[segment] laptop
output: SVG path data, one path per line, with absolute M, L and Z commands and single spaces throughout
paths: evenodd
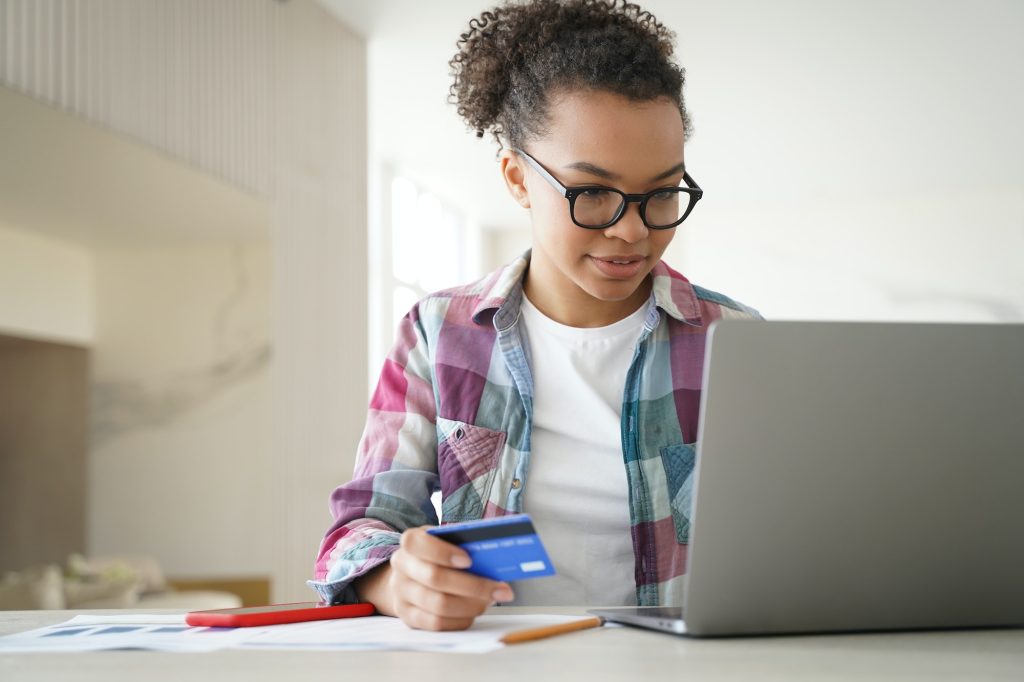
M 757 635 L 1011 626 L 1024 626 L 1024 325 L 752 321 L 717 321 L 709 332 L 699 430 L 687 575 L 681 608 L 641 607 L 595 609 L 589 611 L 608 620 L 693 636 Z

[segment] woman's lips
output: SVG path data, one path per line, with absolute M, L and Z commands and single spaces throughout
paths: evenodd
M 602 274 L 615 279 L 631 279 L 640 273 L 644 266 L 646 258 L 639 256 L 624 256 L 602 257 L 588 256 Z

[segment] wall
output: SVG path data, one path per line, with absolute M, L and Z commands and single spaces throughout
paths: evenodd
M 273 280 L 271 300 L 271 463 L 261 474 L 273 483 L 262 500 L 272 517 L 260 535 L 267 550 L 252 550 L 253 557 L 270 557 L 275 601 L 296 601 L 313 595 L 306 586 L 320 539 L 330 522 L 326 501 L 333 486 L 349 477 L 365 417 L 367 364 L 366 111 L 365 43 L 312 0 L 225 0 L 221 2 L 166 3 L 155 0 L 104 0 L 95 2 L 0 0 L 0 83 L 96 124 L 131 137 L 269 200 Z M 164 476 L 174 465 L 163 458 L 182 455 L 185 437 L 160 454 L 160 464 L 130 454 L 137 446 L 122 445 L 117 457 L 136 466 L 125 470 L 125 490 L 151 490 L 152 471 Z M 136 495 L 105 508 L 89 535 L 104 546 L 116 533 L 100 525 L 138 523 L 130 517 L 147 501 Z M 187 486 L 165 494 L 154 514 L 172 516 L 210 490 L 204 478 L 190 478 Z M 207 565 L 193 553 L 178 558 L 177 569 L 200 573 Z M 227 517 L 239 529 L 244 520 L 225 505 Z M 220 558 L 208 566 L 227 570 Z M 205 410 L 223 409 L 213 400 Z
M 269 194 L 274 174 L 268 141 L 275 123 L 270 110 L 273 86 L 268 78 L 278 51 L 272 36 L 282 15 L 297 11 L 270 0 L 220 0 L 214 4 L 189 0 L 94 0 L 84 3 L 73 0 L 0 0 L 0 82 L 77 116 L 143 142 L 256 193 Z M 293 45 L 280 45 L 281 50 L 295 49 Z
M 104 248 L 97 251 L 97 342 L 94 355 L 89 472 L 89 549 L 94 554 L 143 552 L 157 557 L 168 574 L 176 577 L 255 576 L 271 574 L 272 564 L 267 532 L 273 517 L 266 501 L 272 494 L 270 474 L 272 452 L 271 333 L 272 254 L 267 244 L 242 243 L 152 248 Z
M 87 350 L 20 339 L 22 352 L 0 351 L 0 450 L 5 484 L 16 490 L 3 493 L 6 559 L 14 562 L 64 561 L 70 552 L 152 554 L 174 576 L 269 576 L 272 570 L 260 497 L 269 494 L 271 286 L 268 202 L 167 155 L 0 86 L 0 109 L 6 116 L 0 142 L 0 217 L 19 229 L 0 231 L 0 321 L 19 337 L 57 337 L 87 345 L 98 362 L 90 375 L 83 361 L 79 372 L 56 376 L 55 365 Z M 259 521 L 224 533 L 220 522 L 236 523 L 238 513 Z M 168 515 L 167 497 L 198 501 Z M 198 524 L 191 514 L 215 520 Z M 257 551 L 236 551 L 240 543 Z
M 275 432 L 272 477 L 274 488 L 267 505 L 273 509 L 274 599 L 279 602 L 309 599 L 314 594 L 303 582 L 312 576 L 312 565 L 319 543 L 331 521 L 327 499 L 335 486 L 350 479 L 367 410 L 367 179 L 366 51 L 364 42 L 315 3 L 293 1 L 279 7 L 274 38 L 278 48 L 274 74 L 274 145 L 273 234 L 275 284 L 273 302 L 275 362 L 273 380 Z
M 79 245 L 0 224 L 0 334 L 52 340 L 77 345 L 88 345 L 94 339 L 94 262 L 89 250 Z
M 678 6 L 657 0 L 657 11 L 673 12 L 671 26 L 679 31 L 679 58 L 687 69 L 687 95 L 695 125 L 685 153 L 688 168 L 707 194 L 679 232 L 668 256 L 693 280 L 749 303 L 771 318 L 918 320 L 1012 322 L 1024 319 L 1024 184 L 1024 137 L 1018 131 L 1024 112 L 1024 46 L 1017 29 L 1024 21 L 1024 4 L 992 0 L 967 5 L 910 0 L 898 2 L 818 3 L 783 0 L 772 4 L 742 0 L 698 5 L 684 17 Z
M 733 207 L 711 207 L 699 222 L 685 223 L 665 256 L 693 281 L 747 302 L 771 319 L 829 319 L 988 322 L 1023 322 L 1024 314 L 1024 191 L 991 188 L 965 191 L 955 196 L 941 192 L 813 202 L 761 201 Z
M 38 563 L 63 562 L 69 553 L 86 549 L 86 519 L 89 377 L 89 346 L 95 339 L 95 260 L 90 250 L 74 243 L 0 225 L 0 549 L 0 571 L 20 569 Z
M 487 249 L 485 253 L 489 270 L 493 270 L 506 264 L 531 247 L 532 238 L 528 224 L 526 229 L 487 230 L 482 233 Z M 528 220 L 528 216 L 524 210 L 524 219 Z

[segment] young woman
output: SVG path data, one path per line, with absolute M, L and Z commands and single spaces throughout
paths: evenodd
M 491 131 L 500 144 L 499 169 L 512 198 L 530 212 L 533 248 L 506 267 L 475 283 L 427 296 L 404 317 L 371 403 L 352 481 L 337 488 L 330 498 L 335 521 L 321 544 L 312 585 L 329 603 L 363 600 L 419 629 L 463 629 L 491 604 L 679 604 L 688 542 L 691 483 L 706 331 L 711 322 L 722 317 L 758 317 L 756 311 L 692 284 L 660 258 L 702 193 L 684 164 L 684 143 L 690 126 L 682 95 L 684 71 L 671 61 L 673 34 L 635 4 L 589 0 L 536 0 L 498 7 L 471 21 L 451 62 L 457 111 L 480 136 Z M 529 512 L 559 574 L 516 584 L 517 589 L 463 572 L 469 561 L 464 552 L 424 532 L 438 521 L 429 497 L 441 490 L 444 523 Z

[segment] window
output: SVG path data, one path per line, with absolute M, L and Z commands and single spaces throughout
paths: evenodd
M 392 293 L 391 321 L 393 329 L 417 300 L 432 292 L 466 282 L 466 233 L 464 222 L 455 211 L 445 205 L 434 195 L 421 190 L 408 178 L 397 176 L 391 182 L 391 271 Z
M 370 293 L 369 390 L 374 390 L 384 360 L 393 343 L 398 322 L 419 299 L 432 292 L 470 282 L 480 276 L 478 231 L 464 213 L 406 175 L 383 172 L 370 206 L 376 209 L 371 217 Z

